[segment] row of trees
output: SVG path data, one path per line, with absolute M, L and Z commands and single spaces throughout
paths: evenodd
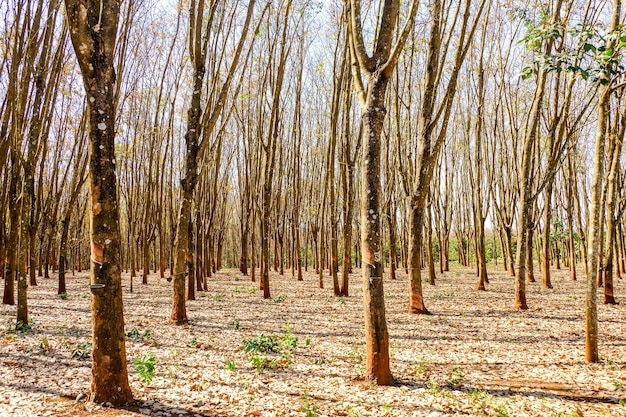
M 328 4 L 297 0 L 236 2 L 192 0 L 175 5 L 147 0 L 38 2 L 5 0 L 1 5 L 4 17 L 0 86 L 4 95 L 0 109 L 0 206 L 5 219 L 0 225 L 0 262 L 4 262 L 4 304 L 17 303 L 17 321 L 28 323 L 27 287 L 58 268 L 59 293 L 65 292 L 65 269 L 90 267 L 94 339 L 94 400 L 123 404 L 132 398 L 126 374 L 120 273 L 125 269 L 148 285 L 151 270 L 173 282 L 171 323 L 187 323 L 186 303 L 219 267 L 237 264 L 242 273 L 259 282 L 265 298 L 271 297 L 270 268 L 302 280 L 302 270 L 313 266 L 323 287 L 325 269 L 330 274 L 335 296 L 349 296 L 348 274 L 354 265 L 363 267 L 368 375 L 380 384 L 392 383 L 384 308 L 383 267 L 393 280 L 399 267 L 409 275 L 409 313 L 429 314 L 422 294 L 423 266 L 431 284 L 436 283 L 436 254 L 440 273 L 448 270 L 452 240 L 460 263 L 475 266 L 478 291 L 488 288 L 487 262 L 497 258 L 515 279 L 515 308 L 527 310 L 525 283 L 535 281 L 534 262 L 539 257 L 542 286 L 551 289 L 550 265 L 564 263 L 576 280 L 576 264 L 583 262 L 588 279 L 587 360 L 598 361 L 596 287 L 604 286 L 604 303 L 615 303 L 612 280 L 625 272 L 623 140 L 626 114 L 623 99 L 622 54 L 626 39 L 621 22 L 621 3 L 574 0 L 495 2 L 490 0 L 386 2 L 339 1 Z

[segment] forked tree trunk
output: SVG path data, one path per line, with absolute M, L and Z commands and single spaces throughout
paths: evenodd
M 381 385 L 389 385 L 393 383 L 390 367 L 388 331 L 386 322 L 382 271 L 381 218 L 381 137 L 386 113 L 385 104 L 385 94 L 389 79 L 392 75 L 400 54 L 412 29 L 419 4 L 412 0 L 405 24 L 393 45 L 393 36 L 399 19 L 400 1 L 386 1 L 382 10 L 379 29 L 373 56 L 368 56 L 363 38 L 361 4 L 359 0 L 350 0 L 348 16 L 350 16 L 348 25 L 353 76 L 362 107 L 362 147 L 361 226 L 361 245 L 366 344 L 366 376 Z M 367 74 L 367 90 L 361 82 L 361 71 Z

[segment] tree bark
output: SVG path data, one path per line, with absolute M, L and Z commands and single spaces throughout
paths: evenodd
M 86 6 L 83 1 L 65 0 L 66 8 L 71 37 L 81 70 L 87 97 L 87 110 L 89 114 L 89 174 L 91 195 L 90 220 L 91 253 L 92 331 L 92 401 L 99 403 L 109 402 L 114 405 L 128 404 L 133 401 L 127 374 L 121 280 L 120 237 L 115 168 L 115 104 L 114 100 L 115 80 L 113 62 L 119 13 L 119 2 L 107 0 L 90 0 Z
M 600 360 L 598 349 L 597 287 L 598 261 L 601 236 L 601 227 L 600 220 L 603 207 L 601 206 L 602 194 L 602 187 L 604 172 L 605 147 L 611 92 L 608 76 L 611 64 L 606 64 L 608 67 L 603 75 L 606 85 L 600 84 L 598 88 L 598 119 L 596 128 L 595 151 L 591 189 L 587 238 L 587 260 L 588 264 L 587 273 L 586 316 L 585 349 L 585 358 L 587 362 L 596 362 Z M 614 0 L 611 30 L 616 30 L 619 24 L 621 13 L 621 0 Z M 608 41 L 607 50 L 613 50 L 614 41 Z

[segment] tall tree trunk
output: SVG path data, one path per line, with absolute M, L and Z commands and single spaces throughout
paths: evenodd
M 607 180 L 606 207 L 606 229 L 604 246 L 603 265 L 603 271 L 605 288 L 604 295 L 604 304 L 617 304 L 614 295 L 613 276 L 614 263 L 617 257 L 614 257 L 614 251 L 616 236 L 616 224 L 618 223 L 617 212 L 617 197 L 618 177 L 620 174 L 620 161 L 624 134 L 626 127 L 626 105 L 624 105 L 624 110 L 621 114 L 621 122 L 619 128 L 610 134 L 611 148 L 609 155 L 610 166 Z M 619 266 L 615 270 L 619 273 Z
M 109 402 L 115 405 L 127 404 L 133 401 L 127 374 L 121 280 L 120 237 L 115 166 L 115 104 L 114 100 L 115 80 L 113 61 L 119 15 L 119 2 L 106 0 L 90 0 L 86 6 L 83 1 L 65 0 L 66 8 L 71 37 L 81 70 L 87 96 L 87 110 L 89 114 L 89 171 L 91 198 L 90 221 L 91 252 L 92 334 L 92 401 L 99 403 Z
M 587 257 L 588 266 L 587 271 L 586 318 L 585 347 L 585 358 L 587 362 L 599 362 L 598 343 L 597 292 L 597 280 L 599 251 L 601 236 L 601 226 L 600 222 L 602 210 L 601 202 L 602 198 L 602 187 L 604 172 L 605 145 L 611 94 L 608 77 L 611 72 L 612 66 L 611 60 L 607 60 L 605 71 L 602 76 L 607 85 L 599 84 L 598 89 L 598 118 L 596 130 L 596 140 L 590 203 L 587 238 L 588 238 Z M 611 31 L 617 30 L 621 15 L 621 0 L 614 0 Z M 614 51 L 615 40 L 609 40 L 606 50 Z
M 371 378 L 375 378 L 380 385 L 388 385 L 393 383 L 390 368 L 388 333 L 385 314 L 384 296 L 381 257 L 380 196 L 381 192 L 380 171 L 380 138 L 386 112 L 384 108 L 384 98 L 388 80 L 384 75 L 372 76 L 368 83 L 369 95 L 369 102 L 363 113 L 363 136 L 361 207 L 361 250 L 363 261 L 363 284 L 367 357 L 366 371 Z
M 362 110 L 362 145 L 361 244 L 366 343 L 366 376 L 381 385 L 389 385 L 393 383 L 389 362 L 389 343 L 385 311 L 381 256 L 381 170 L 381 137 L 386 113 L 385 104 L 385 94 L 389 79 L 392 75 L 400 54 L 413 27 L 418 4 L 412 0 L 405 24 L 394 45 L 392 42 L 399 15 L 400 1 L 386 1 L 382 10 L 380 25 L 373 57 L 368 56 L 363 38 L 361 19 L 361 4 L 359 0 L 351 0 L 349 7 L 349 17 L 350 48 L 352 60 L 353 78 L 360 98 Z M 367 91 L 361 83 L 361 71 L 367 74 Z
M 10 181 L 8 198 L 10 202 L 9 207 L 9 231 L 6 242 L 6 254 L 4 291 L 3 294 L 3 304 L 15 305 L 15 284 L 18 254 L 19 234 L 20 227 L 19 223 L 20 219 L 20 207 L 18 203 L 19 199 L 17 191 L 17 187 L 20 182 L 19 167 L 18 169 L 16 158 L 12 155 L 11 177 Z

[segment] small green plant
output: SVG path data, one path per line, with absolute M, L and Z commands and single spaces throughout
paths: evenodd
M 9 319 L 6 324 L 6 332 L 10 334 L 16 333 L 16 328 L 13 324 L 12 320 L 10 319 Z
M 135 359 L 133 363 L 137 372 L 139 373 L 142 383 L 150 385 L 155 376 L 154 372 L 156 359 L 153 353 L 150 352 L 140 357 Z
M 623 398 L 619 400 L 619 404 L 622 406 L 626 406 L 626 399 L 624 398 Z
M 382 407 L 383 410 L 385 411 L 389 411 L 391 410 L 391 406 L 388 404 L 384 404 Z
M 486 415 L 485 409 L 490 401 L 491 397 L 488 393 L 484 391 L 479 389 L 480 390 L 476 390 L 468 392 L 468 396 L 470 397 L 470 401 L 472 405 L 472 414 L 477 415 Z
M 15 330 L 20 332 L 21 333 L 25 333 L 29 331 L 32 327 L 31 325 L 20 320 L 16 323 Z
M 346 302 L 344 297 L 338 297 L 337 300 L 338 303 L 342 305 L 345 305 Z
M 270 359 L 268 356 L 264 355 L 255 354 L 255 355 L 250 356 L 249 361 L 256 369 L 259 374 L 262 374 L 265 370 L 270 369 L 274 369 L 276 362 Z
M 501 405 L 498 405 L 495 411 L 497 412 L 493 415 L 496 417 L 510 417 L 508 412 L 505 406 L 500 404 Z
M 65 300 L 69 299 L 72 297 L 66 292 L 59 294 L 59 298 Z
M 309 338 L 305 339 L 305 344 L 306 346 L 310 346 L 311 342 L 311 340 L 312 339 Z
M 346 409 L 348 417 L 360 417 L 362 416 L 360 412 L 356 409 L 351 407 L 347 407 Z
M 273 335 L 266 335 L 263 333 L 253 338 L 247 339 L 243 339 L 242 344 L 243 350 L 252 354 L 248 360 L 257 370 L 260 373 L 267 369 L 273 369 L 278 366 L 283 367 L 287 367 L 292 364 L 295 350 L 297 346 L 297 339 L 293 334 L 291 325 L 288 321 L 286 324 L 286 333 L 279 338 Z
M 272 335 L 268 336 L 262 333 L 258 336 L 250 339 L 243 339 L 243 347 L 246 352 L 277 352 L 279 347 L 278 343 Z
M 233 289 L 233 290 L 236 294 L 240 294 L 243 288 L 242 286 L 235 286 Z
M 147 330 L 142 333 L 142 332 L 136 328 L 134 328 L 124 334 L 128 338 L 132 338 L 138 340 L 150 339 L 153 338 L 153 333 L 149 330 Z
M 439 394 L 441 391 L 441 389 L 439 385 L 435 380 L 432 379 L 427 382 L 427 391 L 432 394 L 435 395 Z
M 226 364 L 226 366 L 227 370 L 231 371 L 235 370 L 236 366 L 234 361 L 232 360 L 228 360 Z
M 92 343 L 88 342 L 88 343 L 81 344 L 76 347 L 71 353 L 71 357 L 77 359 L 84 359 L 90 356 L 92 348 Z
M 285 301 L 287 297 L 285 294 L 280 294 L 278 297 L 274 298 L 273 302 L 276 303 L 281 303 Z
M 233 320 L 230 322 L 231 328 L 232 326 L 234 330 L 240 330 L 240 324 L 239 320 Z
M 295 350 L 297 346 L 297 338 L 293 334 L 290 322 L 287 322 L 285 326 L 287 332 L 283 336 L 281 342 L 281 353 L 283 358 L 290 364 L 292 363 L 293 355 Z
M 300 411 L 304 413 L 306 417 L 314 417 L 318 416 L 319 411 L 316 405 L 311 398 L 304 394 L 301 398 L 304 404 L 303 408 Z
M 427 363 L 425 358 L 423 355 L 418 362 L 414 367 L 414 372 L 420 374 L 424 374 L 428 369 Z
M 202 297 L 203 298 L 208 296 L 207 292 L 203 291 L 200 291 L 199 293 L 199 297 Z
M 258 287 L 254 286 L 247 288 L 247 292 L 250 294 L 254 294 L 258 291 Z
M 201 343 L 199 343 L 196 337 L 194 337 L 189 341 L 188 346 L 192 348 L 197 348 L 201 346 Z
M 46 337 L 44 336 L 43 335 L 38 346 L 40 349 L 45 351 L 49 349 L 49 343 Z
M 140 337 L 140 333 L 138 329 L 136 328 L 134 328 L 124 334 L 126 335 L 124 336 L 129 337 Z
M 213 301 L 220 302 L 223 300 L 224 296 L 224 294 L 215 294 L 213 298 Z
M 462 384 L 464 377 L 463 369 L 459 366 L 457 366 L 453 368 L 452 374 L 448 379 L 446 383 L 446 386 L 452 388 L 459 388 Z

